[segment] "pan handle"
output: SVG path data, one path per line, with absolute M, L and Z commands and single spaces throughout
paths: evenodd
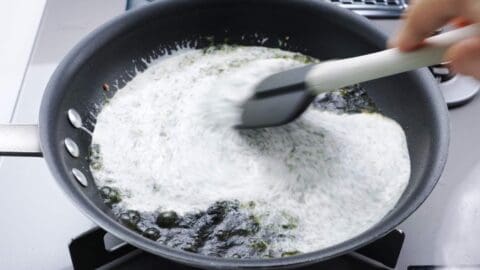
M 38 125 L 8 125 L 0 124 L 0 156 L 20 156 L 41 157 L 42 153 L 38 132 Z

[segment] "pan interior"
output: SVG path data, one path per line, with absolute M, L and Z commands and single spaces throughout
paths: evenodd
M 176 0 L 160 2 L 126 14 L 103 27 L 88 37 L 71 52 L 60 66 L 50 82 L 43 102 L 40 121 L 42 142 L 46 158 L 62 186 L 97 223 L 126 240 L 151 252 L 191 264 L 224 263 L 230 261 L 186 254 L 157 246 L 116 223 L 110 209 L 103 203 L 93 182 L 88 159 L 91 137 L 86 133 L 72 126 L 67 119 L 67 111 L 73 108 L 80 114 L 87 129 L 94 130 L 96 117 L 105 101 L 134 76 L 145 69 L 151 60 L 173 51 L 179 47 L 203 48 L 217 44 L 259 45 L 298 52 L 323 60 L 349 57 L 372 52 L 383 48 L 386 39 L 364 20 L 347 12 L 316 1 L 297 1 L 269 0 L 265 1 L 217 0 L 191 1 Z M 269 266 L 311 263 L 354 248 L 373 240 L 389 231 L 416 209 L 428 195 L 438 178 L 444 163 L 448 136 L 445 107 L 432 79 L 423 72 L 417 71 L 369 82 L 365 85 L 368 93 L 385 115 L 397 121 L 405 129 L 412 166 L 409 185 L 397 205 L 379 224 L 355 238 L 326 250 L 289 258 L 264 261 L 238 262 L 251 266 Z M 67 136 L 78 144 L 81 158 L 74 158 L 67 153 L 61 143 Z M 79 186 L 70 172 L 74 168 L 78 168 L 87 176 L 88 187 Z

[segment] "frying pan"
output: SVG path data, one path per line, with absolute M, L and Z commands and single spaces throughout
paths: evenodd
M 200 48 L 219 43 L 268 46 L 304 53 L 320 59 L 344 58 L 376 51 L 384 48 L 386 38 L 365 19 L 348 11 L 318 0 L 167 0 L 156 2 L 117 17 L 93 32 L 76 46 L 63 60 L 51 78 L 43 97 L 38 126 L 12 126 L 4 125 L 0 127 L 0 154 L 5 155 L 44 156 L 52 173 L 62 188 L 82 211 L 101 227 L 123 240 L 148 252 L 195 267 L 227 269 L 240 268 L 291 268 L 319 262 L 351 251 L 369 243 L 387 234 L 419 207 L 433 189 L 442 172 L 446 160 L 449 137 L 447 108 L 435 81 L 426 69 L 419 70 L 373 81 L 363 85 L 384 114 L 396 120 L 405 130 L 411 161 L 411 178 L 406 190 L 393 210 L 374 226 L 360 235 L 329 248 L 286 258 L 241 260 L 210 257 L 169 248 L 143 237 L 118 223 L 109 208 L 103 203 L 89 170 L 88 151 L 92 137 L 77 126 L 79 115 L 85 129 L 94 130 L 95 119 L 106 99 L 112 96 L 139 72 L 147 68 L 147 63 L 182 46 Z

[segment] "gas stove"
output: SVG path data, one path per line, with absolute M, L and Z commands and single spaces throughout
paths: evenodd
M 187 266 L 178 264 L 168 260 L 137 249 L 127 244 L 123 243 L 103 230 L 98 228 L 94 228 L 72 240 L 69 246 L 70 253 L 73 265 L 75 269 L 113 269 L 117 270 L 130 269 L 159 269 L 192 270 L 197 269 Z M 300 270 L 311 270 L 315 269 L 330 270 L 387 270 L 392 269 L 396 266 L 404 239 L 404 234 L 399 230 L 394 230 L 382 238 L 351 253 L 309 266 L 300 268 Z
M 480 147 L 480 125 L 475 124 L 480 114 L 480 99 L 473 98 L 478 90 L 480 83 L 470 78 L 451 74 L 443 65 L 430 68 L 438 79 L 445 97 L 451 106 L 451 138 L 449 158 L 443 175 L 435 189 L 423 205 L 394 232 L 362 249 L 308 269 L 409 269 L 413 270 L 446 269 L 480 269 L 480 243 L 476 236 L 480 234 Z M 119 242 L 99 228 L 75 208 L 56 184 L 43 159 L 21 158 L 2 158 L 0 162 L 0 177 L 2 185 L 0 192 L 0 212 L 4 215 L 0 224 L 0 269 L 139 269 L 190 269 L 141 251 Z M 50 76 L 60 60 L 81 38 L 97 26 L 118 14 L 125 12 L 126 2 L 122 0 L 98 1 L 48 0 L 21 88 L 17 92 L 17 100 L 12 99 L 10 117 L 13 123 L 36 123 L 42 94 Z M 396 15 L 380 16 L 382 10 L 395 10 L 393 2 L 404 3 L 403 1 L 345 1 L 341 0 L 334 3 L 361 13 L 361 10 L 376 10 L 375 16 L 367 14 L 380 29 L 390 34 L 400 25 Z M 384 9 L 374 9 L 377 4 L 382 5 Z M 138 4 L 131 0 L 129 7 Z M 109 244 L 105 250 L 105 238 Z M 386 8 L 390 2 L 393 8 Z

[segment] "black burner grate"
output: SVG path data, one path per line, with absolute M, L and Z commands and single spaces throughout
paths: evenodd
M 116 244 L 117 248 L 108 250 L 105 239 L 114 237 L 105 237 L 108 233 L 100 228 L 96 228 L 89 231 L 72 240 L 69 247 L 72 263 L 75 270 L 108 269 L 143 269 L 145 270 L 152 269 L 190 270 L 194 269 L 148 253 L 127 244 Z M 324 270 L 386 270 L 393 269 L 396 265 L 404 240 L 404 235 L 400 230 L 395 230 L 378 240 L 354 252 L 300 269 L 307 270 L 321 269 Z

